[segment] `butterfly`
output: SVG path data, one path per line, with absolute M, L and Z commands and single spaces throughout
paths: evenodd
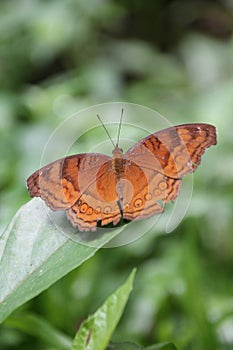
M 217 143 L 216 136 L 216 128 L 210 124 L 198 123 L 196 124 L 185 124 L 167 128 L 149 135 L 136 143 L 124 154 L 118 144 L 119 136 L 118 131 L 118 140 L 112 152 L 112 157 L 99 153 L 85 153 L 72 155 L 55 161 L 34 172 L 27 180 L 27 186 L 31 197 L 41 197 L 49 208 L 55 211 L 60 210 L 65 210 L 68 218 L 79 231 L 96 231 L 97 226 L 104 226 L 110 223 L 116 226 L 121 219 L 128 221 L 148 218 L 156 214 L 163 212 L 165 204 L 176 199 L 179 193 L 183 176 L 194 172 L 200 163 L 202 156 L 207 148 Z

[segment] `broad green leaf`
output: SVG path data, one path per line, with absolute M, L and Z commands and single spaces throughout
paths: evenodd
M 101 307 L 82 324 L 74 339 L 73 345 L 71 350 L 104 350 L 107 346 L 110 340 L 112 334 L 123 312 L 131 290 L 136 270 L 134 269 L 125 283 L 110 296 Z
M 56 281 L 94 255 L 97 250 L 122 230 L 122 227 L 116 230 L 112 233 L 107 233 L 97 238 L 91 242 L 93 246 L 86 245 L 77 243 L 67 235 L 63 234 L 53 223 L 46 210 L 43 202 L 39 199 L 35 198 L 22 207 L 16 214 L 8 226 L 6 230 L 0 237 L 0 322 L 4 320 L 7 316 L 19 306 L 37 295 L 41 292 L 46 289 Z M 82 233 L 84 238 L 89 236 Z M 96 235 L 93 232 L 89 234 Z
M 5 326 L 14 328 L 36 337 L 37 339 L 41 339 L 47 345 L 55 348 L 61 350 L 69 350 L 72 343 L 72 339 L 55 328 L 45 320 L 37 315 L 30 314 L 26 314 L 19 317 L 9 317 L 4 323 Z

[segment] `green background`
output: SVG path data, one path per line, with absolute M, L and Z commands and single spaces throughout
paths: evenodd
M 159 232 L 151 232 L 136 242 L 123 247 L 98 251 L 96 255 L 79 268 L 69 274 L 43 293 L 17 310 L 14 314 L 21 318 L 27 312 L 35 313 L 68 335 L 74 335 L 81 322 L 101 304 L 111 292 L 119 286 L 134 266 L 138 267 L 134 288 L 124 315 L 114 335 L 113 341 L 132 341 L 147 346 L 155 342 L 173 341 L 179 349 L 211 350 L 216 349 L 233 349 L 233 214 L 233 36 L 233 1 L 164 1 L 100 1 L 81 0 L 57 1 L 10 1 L 0 2 L 0 228 L 2 232 L 19 207 L 30 199 L 24 182 L 32 171 L 37 169 L 43 148 L 54 129 L 70 115 L 94 104 L 115 101 L 124 101 L 143 105 L 155 109 L 174 124 L 193 122 L 207 122 L 216 125 L 219 144 L 208 151 L 194 177 L 194 190 L 190 207 L 182 223 L 169 236 Z M 0 329 L 0 349 L 50 349 L 46 344 L 30 335 L 3 324 Z M 153 126 L 151 132 L 157 129 Z

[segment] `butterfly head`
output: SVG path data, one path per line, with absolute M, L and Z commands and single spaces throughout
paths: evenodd
M 115 145 L 117 146 L 113 149 L 112 153 L 114 158 L 122 158 L 123 150 L 123 149 L 118 147 L 118 145 Z

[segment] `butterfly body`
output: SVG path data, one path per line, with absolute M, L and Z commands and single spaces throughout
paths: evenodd
M 52 210 L 66 210 L 67 216 L 71 223 L 81 231 L 95 231 L 98 223 L 103 226 L 112 223 L 116 225 L 121 219 L 132 220 L 147 218 L 164 210 L 164 205 L 178 196 L 183 176 L 195 171 L 200 162 L 205 149 L 216 143 L 216 131 L 214 126 L 207 124 L 184 124 L 159 131 L 139 141 L 124 154 L 122 150 L 118 145 L 114 148 L 112 157 L 98 153 L 86 153 L 69 156 L 51 163 L 32 174 L 27 181 L 28 188 L 32 197 L 37 196 L 42 198 Z
M 123 157 L 123 150 L 117 146 L 116 146 L 112 152 L 113 155 L 112 160 L 112 168 L 116 175 L 116 179 L 118 180 L 124 176 L 125 163 Z

